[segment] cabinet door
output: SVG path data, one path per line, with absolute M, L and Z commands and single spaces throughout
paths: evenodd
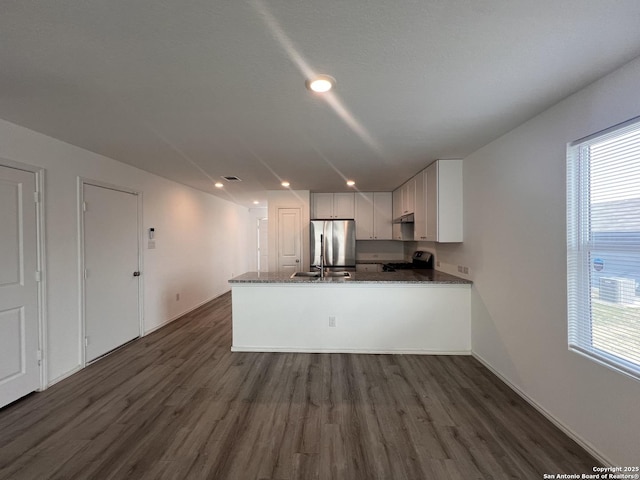
M 463 242 L 463 161 L 456 159 L 438 161 L 438 171 L 437 175 L 438 195 L 437 238 L 438 242 Z
M 426 174 L 424 170 L 414 177 L 416 181 L 415 198 L 415 208 L 414 215 L 415 219 L 414 228 L 414 240 L 419 241 L 423 241 L 427 240 L 427 220 L 426 181 Z
M 355 195 L 355 210 L 356 232 L 356 240 L 369 240 L 374 238 L 374 194 L 362 192 Z
M 333 196 L 333 218 L 344 219 L 355 219 L 355 193 L 334 193 Z
M 402 241 L 403 240 L 402 233 L 402 224 L 396 223 L 395 222 L 392 226 L 392 239 L 394 240 L 398 240 Z
M 389 192 L 375 192 L 373 195 L 373 238 L 377 240 L 392 240 L 392 194 Z
M 403 190 L 403 215 L 414 213 L 415 205 L 416 182 L 416 178 L 414 177 L 405 183 Z
M 333 218 L 333 193 L 313 193 L 313 211 L 312 218 L 317 219 L 328 219 Z
M 402 203 L 402 187 L 401 187 L 392 192 L 392 218 L 393 220 L 397 219 L 402 216 L 402 212 L 403 208 Z
M 426 204 L 427 208 L 426 229 L 426 236 L 428 241 L 438 241 L 438 162 L 435 162 L 425 169 L 426 179 Z

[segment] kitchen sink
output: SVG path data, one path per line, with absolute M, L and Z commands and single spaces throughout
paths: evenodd
M 342 271 L 344 272 L 329 272 L 325 273 L 325 277 L 342 278 L 351 278 L 351 276 L 350 272 Z
M 305 277 L 312 277 L 310 278 L 316 277 L 320 277 L 320 272 L 294 272 L 291 276 L 290 278 Z
M 318 270 L 313 272 L 294 272 L 289 278 L 319 278 L 322 276 Z M 344 272 L 326 272 L 324 278 L 351 278 L 350 272 L 342 271 Z

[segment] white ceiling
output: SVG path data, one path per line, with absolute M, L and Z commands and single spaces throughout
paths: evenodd
M 248 206 L 255 199 L 266 200 L 265 190 L 280 189 L 280 179 L 290 180 L 292 188 L 319 191 L 346 191 L 345 178 L 353 178 L 361 191 L 391 190 L 435 159 L 463 157 L 541 111 L 640 54 L 640 1 L 636 0 L 294 0 L 3 0 L 0 9 L 0 118 Z M 330 74 L 338 80 L 334 96 L 312 95 L 303 85 L 312 72 Z M 212 186 L 223 175 L 238 175 L 243 181 L 218 190 Z

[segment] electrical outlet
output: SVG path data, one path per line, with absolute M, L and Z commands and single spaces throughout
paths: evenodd
M 459 273 L 463 273 L 463 267 L 459 265 L 457 266 L 457 270 Z
M 463 273 L 465 274 L 469 274 L 469 268 L 465 266 L 464 268 L 463 266 Z
M 336 317 L 334 316 L 329 316 L 329 327 L 336 327 Z
M 179 301 L 180 299 L 180 293 L 176 293 L 176 301 Z

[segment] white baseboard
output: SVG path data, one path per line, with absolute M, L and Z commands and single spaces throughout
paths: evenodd
M 231 291 L 230 289 L 213 296 L 208 299 L 201 302 L 194 306 L 190 307 L 186 310 L 181 313 L 174 316 L 168 319 L 162 323 L 151 328 L 143 332 L 142 336 L 146 336 L 155 331 L 165 326 L 187 314 L 214 300 Z
M 472 351 L 442 351 L 430 350 L 408 349 L 358 349 L 336 348 L 329 348 L 325 349 L 319 348 L 308 348 L 261 346 L 231 346 L 231 352 L 269 352 L 292 353 L 338 353 L 361 354 L 392 354 L 415 355 L 470 355 Z
M 50 387 L 59 382 L 82 370 L 83 366 L 79 365 L 78 366 L 67 372 L 61 375 L 50 381 L 47 385 L 45 389 Z M 39 390 L 39 391 L 43 391 L 44 389 L 43 390 Z
M 614 466 L 612 462 L 601 454 L 595 447 L 554 416 L 537 402 L 495 369 L 483 358 L 474 351 L 470 354 L 481 363 L 504 383 L 528 403 L 538 411 L 573 440 L 577 443 L 591 455 L 605 466 L 612 467 Z

